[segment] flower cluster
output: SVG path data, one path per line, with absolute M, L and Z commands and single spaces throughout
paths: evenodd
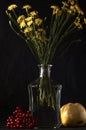
M 75 26 L 79 29 L 82 29 L 83 28 L 83 24 L 86 24 L 86 18 L 84 17 L 84 13 L 79 6 L 77 2 L 77 0 L 76 1 L 72 0 L 70 0 L 67 2 L 62 1 L 63 6 L 60 8 L 57 6 L 51 6 L 51 7 L 53 10 L 53 14 L 57 14 L 62 15 L 62 12 L 66 12 L 64 13 L 75 16 L 75 18 L 74 22 Z
M 62 1 L 61 5 L 51 5 L 52 13 L 50 26 L 49 24 L 48 28 L 45 27 L 45 19 L 40 18 L 39 15 L 38 11 L 32 10 L 32 7 L 29 5 L 24 5 L 22 8 L 26 13 L 23 12 L 21 15 L 17 16 L 16 12 L 16 8 L 18 8 L 19 7 L 15 4 L 10 5 L 7 9 L 6 12 L 10 20 L 9 21 L 10 25 L 14 32 L 15 32 L 22 38 L 23 38 L 28 45 L 32 52 L 37 58 L 41 64 L 46 64 L 51 63 L 57 48 L 62 44 L 62 42 L 75 32 L 80 30 L 83 29 L 83 25 L 86 24 L 86 19 L 84 15 L 84 13 L 80 8 L 77 0 L 69 0 L 66 2 L 67 1 Z M 78 39 L 73 39 L 71 42 L 70 40 L 68 45 L 67 43 L 67 47 L 73 43 L 76 42 L 81 41 Z M 47 31 L 48 29 L 49 33 L 47 35 Z M 17 26 L 18 30 L 16 30 L 16 28 Z M 65 42 L 64 44 L 66 44 Z

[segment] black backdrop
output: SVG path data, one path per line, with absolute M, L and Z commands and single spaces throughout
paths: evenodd
M 38 77 L 38 73 L 37 62 L 31 53 L 29 49 L 23 40 L 18 37 L 10 28 L 8 23 L 8 19 L 5 13 L 6 7 L 10 4 L 15 3 L 19 5 L 23 5 L 25 3 L 31 4 L 34 7 L 39 10 L 40 10 L 41 15 L 48 15 L 48 8 L 52 3 L 56 3 L 56 0 L 5 0 L 0 0 L 0 120 L 4 120 L 6 119 L 8 115 L 10 115 L 17 105 L 18 106 L 22 106 L 24 110 L 28 109 L 28 97 L 27 86 L 30 82 Z M 58 81 L 56 82 L 62 83 L 63 87 L 62 92 L 61 105 L 62 105 L 68 102 L 79 102 L 83 104 L 86 108 L 86 97 L 85 99 L 86 91 L 86 37 L 86 30 L 85 28 L 80 36 L 82 38 L 82 42 L 78 44 L 76 44 L 71 47 L 70 48 L 68 52 L 60 58 L 55 57 L 53 61 L 52 76 L 53 80 Z M 85 11 L 86 11 L 85 0 L 81 0 L 80 3 L 81 8 Z

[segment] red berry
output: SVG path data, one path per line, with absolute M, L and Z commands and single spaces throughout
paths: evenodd
M 23 112 L 21 108 L 17 106 L 14 112 L 13 111 L 13 116 L 10 116 L 8 117 L 6 126 L 10 128 L 33 128 L 36 124 L 37 123 L 33 120 L 33 116 L 31 115 L 31 111 L 27 111 L 26 113 Z

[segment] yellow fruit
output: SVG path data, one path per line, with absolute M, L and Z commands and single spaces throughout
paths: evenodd
M 67 126 L 73 126 L 71 127 L 78 126 L 82 126 L 86 124 L 86 111 L 83 105 L 79 103 L 68 103 L 64 105 L 60 108 L 61 119 L 62 125 Z

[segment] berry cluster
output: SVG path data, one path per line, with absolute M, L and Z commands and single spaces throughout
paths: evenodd
M 27 111 L 25 114 L 20 107 L 16 107 L 15 112 L 14 110 L 13 115 L 8 117 L 6 126 L 9 128 L 33 128 L 36 124 L 36 123 L 33 118 L 30 111 Z

